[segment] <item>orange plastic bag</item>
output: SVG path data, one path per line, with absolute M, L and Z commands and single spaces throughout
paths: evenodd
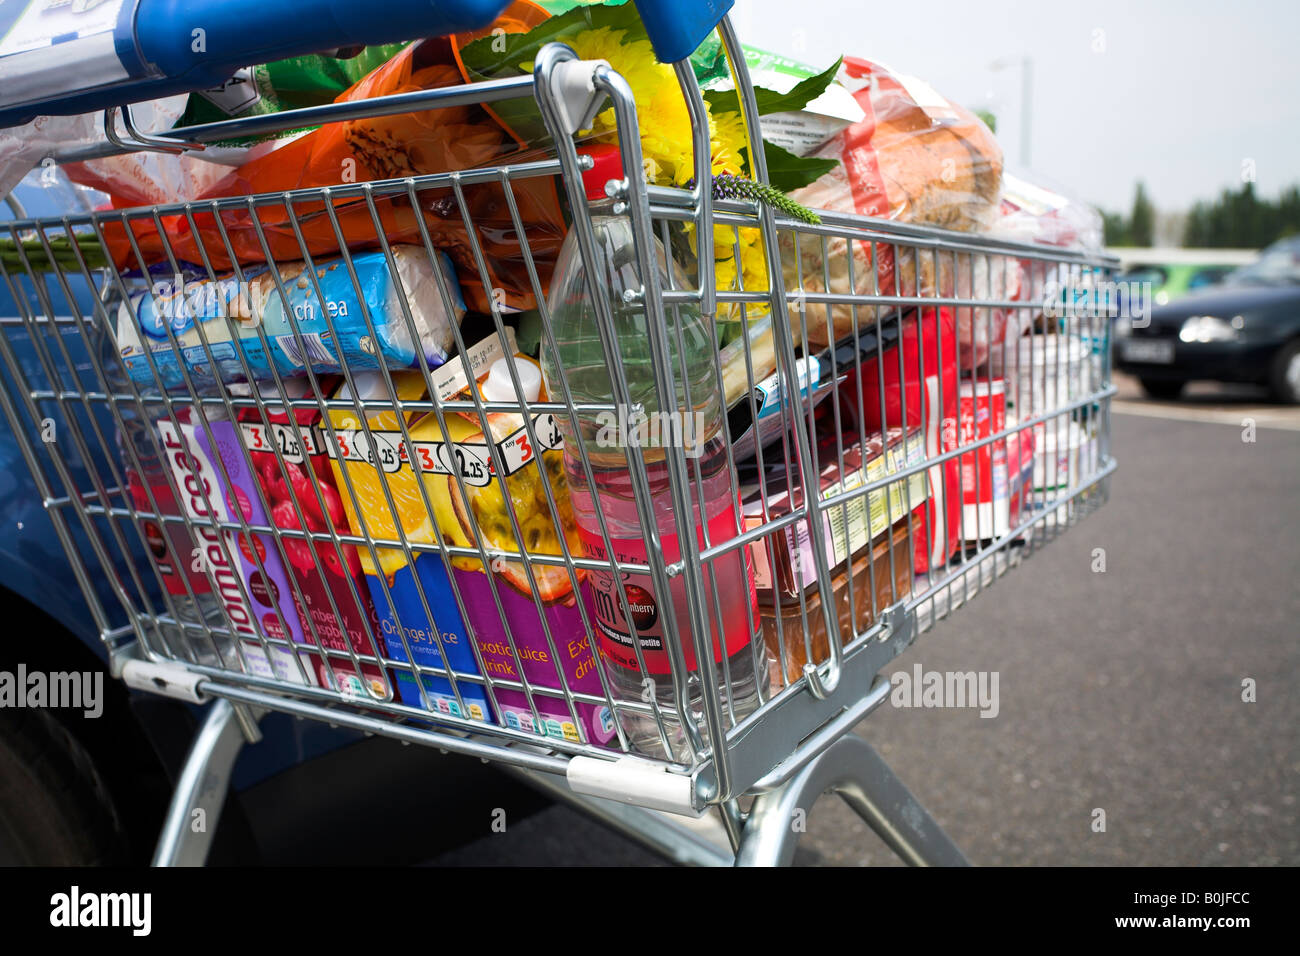
M 520 160 L 527 150 L 481 106 L 473 105 L 326 125 L 239 167 L 202 194 L 201 199 L 272 193 L 466 169 Z M 433 245 L 453 257 L 467 306 L 487 312 L 491 302 L 516 310 L 536 307 L 520 244 L 500 182 L 463 186 L 465 209 L 488 268 L 486 277 L 479 273 L 466 220 L 451 188 L 417 191 L 418 209 L 406 193 L 376 199 L 373 218 L 365 197 L 332 202 L 343 244 L 357 251 L 378 247 L 380 230 L 390 242 L 421 242 L 417 216 L 422 216 Z M 340 242 L 324 201 L 293 202 L 291 218 L 285 202 L 220 212 L 225 242 L 212 211 L 193 213 L 194 225 L 183 215 L 161 217 L 162 236 L 152 216 L 127 219 L 141 254 L 137 257 L 122 222 L 105 224 L 108 251 L 118 268 L 130 269 L 167 260 L 167 245 L 178 260 L 199 264 L 206 258 L 218 272 L 232 269 L 232 258 L 241 263 L 287 262 L 303 260 L 304 250 L 314 258 L 338 255 Z M 465 81 L 453 52 L 458 45 L 497 29 L 523 33 L 548 17 L 544 10 L 525 0 L 518 0 L 490 28 L 452 38 L 437 38 L 415 43 L 337 98 L 342 102 L 460 84 Z M 512 191 L 544 289 L 567 228 L 553 179 L 546 177 L 512 181 Z M 87 168 L 73 168 L 70 174 L 77 181 L 111 193 L 116 209 L 132 205 L 131 196 L 113 194 L 113 187 Z M 301 244 L 292 223 L 297 220 Z

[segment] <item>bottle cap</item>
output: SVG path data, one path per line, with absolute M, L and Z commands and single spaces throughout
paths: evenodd
M 620 149 L 614 144 L 597 144 L 579 150 L 580 155 L 590 156 L 594 161 L 593 167 L 581 174 L 588 201 L 599 201 L 607 198 L 606 185 L 610 180 L 623 180 L 624 174 Z
M 290 400 L 295 400 L 307 397 L 311 393 L 310 384 L 306 378 L 283 378 L 284 395 Z M 273 381 L 260 383 L 260 395 L 265 399 L 279 400 L 280 392 Z
M 310 393 L 310 383 L 304 378 L 283 378 L 284 395 L 290 400 L 295 400 L 307 397 Z M 278 404 L 281 397 L 280 391 L 273 381 L 263 381 L 258 383 L 258 395 L 269 404 Z M 230 394 L 237 397 L 250 397 L 253 391 L 251 385 L 247 383 L 232 383 L 226 386 Z
M 516 402 L 521 400 L 511 380 L 509 364 L 511 359 L 502 358 L 493 363 L 481 387 L 481 394 L 485 400 L 496 402 Z M 526 359 L 515 356 L 513 360 L 523 393 L 522 400 L 526 402 L 535 402 L 539 399 L 542 381 L 540 368 Z
M 353 383 L 356 387 L 355 397 L 351 387 L 345 382 L 340 388 L 336 397 L 340 399 L 351 399 L 366 400 L 387 397 L 387 392 L 382 374 L 378 371 L 368 370 L 353 373 Z

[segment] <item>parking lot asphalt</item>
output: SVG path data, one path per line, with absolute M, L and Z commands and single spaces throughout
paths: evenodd
M 1119 463 L 1109 503 L 916 642 L 889 670 L 990 671 L 999 674 L 999 714 L 988 720 L 973 709 L 902 709 L 886 704 L 858 727 L 975 864 L 1267 865 L 1300 863 L 1300 587 L 1300 434 L 1286 423 L 1300 411 L 1265 405 L 1256 395 L 1215 391 L 1176 406 L 1179 417 L 1161 413 L 1169 403 L 1147 403 L 1124 381 L 1113 419 L 1113 452 Z M 655 864 L 659 858 L 563 806 L 553 806 L 429 861 L 435 864 Z M 893 865 L 899 861 L 836 796 L 824 796 L 810 812 L 796 864 Z M 1098 547 L 1105 550 L 1105 572 L 1093 571 Z M 1104 811 L 1105 831 L 1096 831 L 1097 810 Z M 1151 406 L 1130 414 L 1127 403 Z

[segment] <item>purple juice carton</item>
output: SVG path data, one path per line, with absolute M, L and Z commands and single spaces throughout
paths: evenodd
M 538 689 L 563 690 L 602 698 L 604 693 L 587 623 L 595 620 L 590 587 L 579 571 L 576 581 L 563 566 L 533 563 L 531 579 L 522 561 L 497 556 L 489 562 L 490 571 L 478 560 L 452 559 L 453 577 L 464 604 L 468 623 L 487 678 L 526 682 L 532 691 L 532 705 L 523 691 L 493 686 L 498 722 L 509 728 L 569 741 L 603 745 L 615 736 L 614 717 L 608 703 L 572 702 Z M 571 539 L 571 553 L 579 553 L 557 431 L 547 412 L 533 418 L 533 429 L 541 446 L 533 447 L 521 413 L 487 413 L 488 431 L 508 472 L 486 480 L 469 468 L 464 491 L 448 477 L 430 482 L 433 489 L 451 500 L 457 522 L 448 522 L 451 538 L 472 544 L 471 524 L 476 524 L 485 545 L 518 555 L 521 549 L 506 508 L 509 500 L 534 554 L 562 555 L 560 538 Z M 477 384 L 485 401 L 527 404 L 542 400 L 541 367 L 524 356 L 497 358 Z M 490 459 L 481 425 L 467 416 L 448 418 L 449 438 L 470 457 Z M 543 486 L 549 483 L 560 514 L 552 514 Z M 523 392 L 517 392 L 511 377 L 511 362 Z M 500 614 L 493 596 L 493 583 L 502 608 Z M 509 487 L 504 496 L 498 481 Z
M 540 693 L 537 688 L 562 689 L 598 697 L 604 696 L 591 641 L 577 601 L 581 601 L 588 621 L 595 621 L 589 584 L 583 580 L 576 595 L 570 590 L 566 601 L 542 601 L 542 611 L 552 639 L 550 643 L 533 597 L 520 592 L 504 575 L 496 575 L 496 589 L 509 630 L 508 634 L 498 613 L 487 572 L 458 568 L 453 570 L 454 581 L 465 605 L 469 624 L 487 676 L 495 680 L 526 681 L 532 689 L 536 718 L 524 692 L 494 687 L 498 722 L 509 728 L 570 741 L 603 745 L 615 736 L 614 717 L 607 703 L 597 704 L 575 701 L 572 710 L 564 697 Z

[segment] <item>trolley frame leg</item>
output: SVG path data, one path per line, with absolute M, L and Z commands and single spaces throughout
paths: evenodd
M 172 797 L 152 862 L 155 867 L 186 866 L 202 866 L 206 861 L 229 787 L 232 768 L 245 743 L 255 743 L 261 739 L 254 714 L 249 708 L 218 698 L 212 703 L 192 744 Z
M 854 734 L 845 735 L 816 757 L 779 788 L 757 797 L 749 814 L 736 864 L 743 866 L 783 866 L 791 864 L 800 833 L 792 825 L 797 810 L 810 811 L 817 798 L 827 791 L 835 792 L 845 800 L 901 859 L 912 865 L 970 865 L 965 856 L 868 743 Z
M 729 844 L 725 828 L 719 819 L 716 810 L 697 819 L 621 803 L 603 798 L 574 792 L 562 775 L 503 765 L 503 769 L 549 796 L 564 802 L 614 831 L 646 847 L 678 865 L 720 867 L 734 865 L 734 855 Z

